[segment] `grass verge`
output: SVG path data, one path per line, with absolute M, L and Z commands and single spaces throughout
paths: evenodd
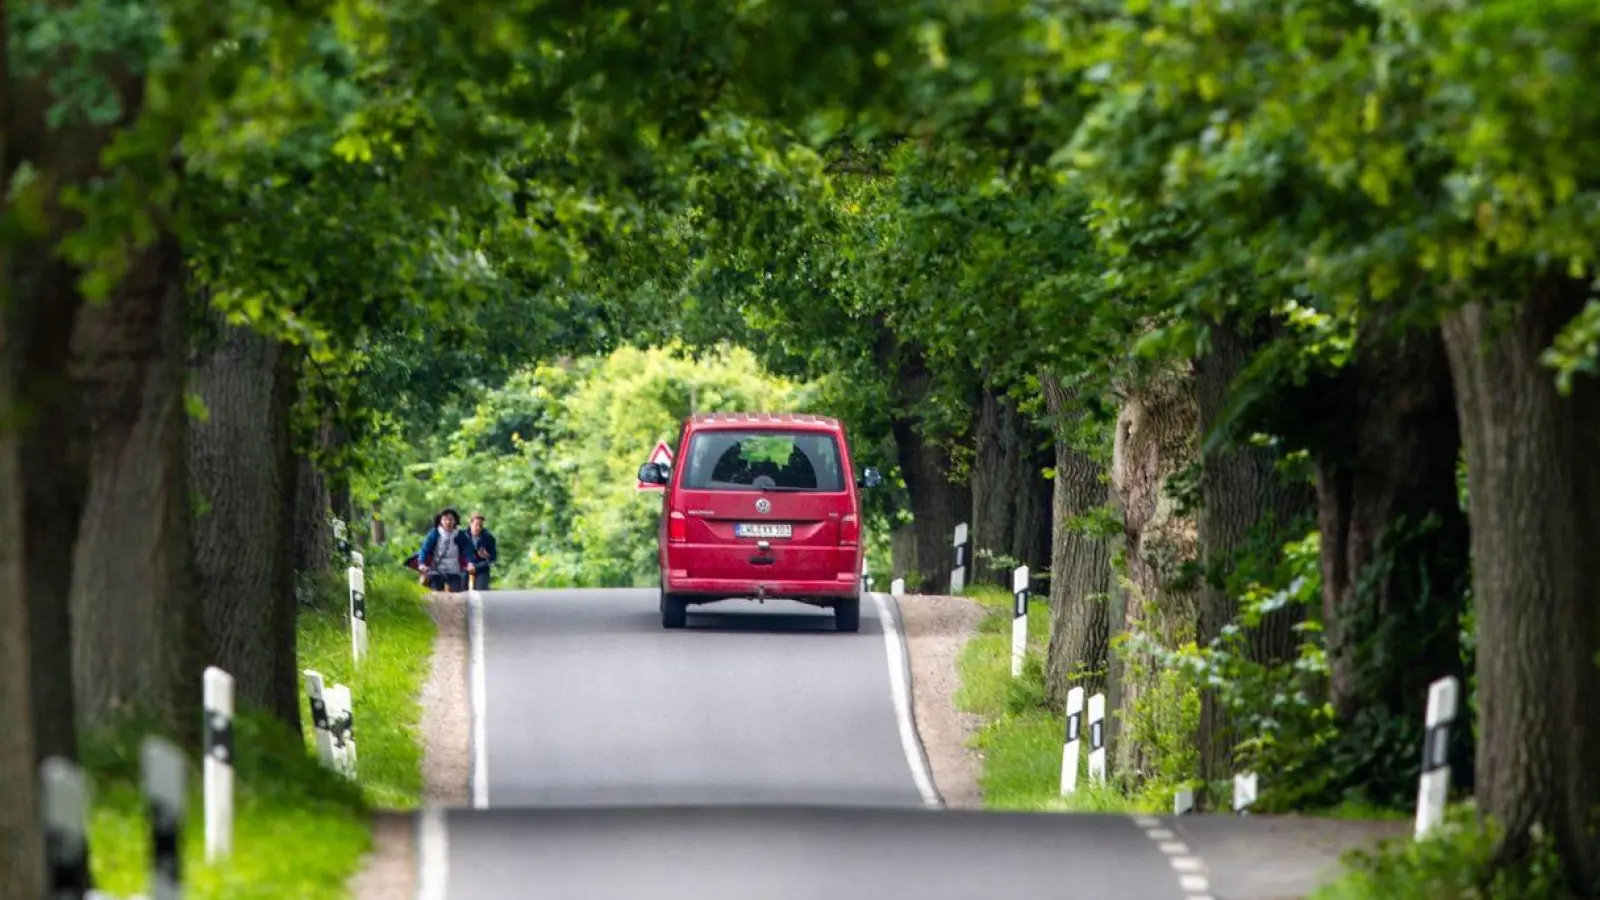
M 369 641 L 368 654 L 358 671 L 353 663 L 343 576 L 331 587 L 338 601 L 320 603 L 319 609 L 302 611 L 299 630 L 301 668 L 319 671 L 327 684 L 342 683 L 351 688 L 361 785 L 369 804 L 381 809 L 414 809 L 419 805 L 423 788 L 422 749 L 419 739 L 421 711 L 419 695 L 428 673 L 436 629 L 425 605 L 426 593 L 408 573 L 394 566 L 393 570 L 367 570 L 366 601 Z M 315 752 L 309 721 L 306 725 L 306 746 Z
M 428 670 L 435 628 L 424 606 L 424 593 L 404 572 L 368 572 L 369 655 L 359 672 L 353 671 L 342 573 L 318 579 L 319 609 L 302 609 L 299 624 L 299 667 L 318 669 L 330 684 L 343 681 L 353 692 L 361 780 L 355 784 L 322 767 L 311 748 L 309 714 L 303 710 L 305 734 L 298 735 L 278 720 L 244 709 L 235 720 L 235 816 L 233 856 L 213 867 L 204 863 L 203 797 L 199 764 L 194 765 L 183 844 L 185 896 L 194 900 L 282 900 L 339 900 L 348 896 L 348 883 L 371 846 L 370 811 L 375 808 L 415 808 L 422 792 L 419 694 Z M 84 739 L 84 765 L 95 783 L 90 842 L 96 887 L 127 897 L 147 891 L 150 834 L 139 789 L 138 747 L 145 731 L 132 727 L 102 732 Z
M 1036 811 L 1126 812 L 1135 810 L 1134 804 L 1112 785 L 1094 785 L 1086 778 L 1087 744 L 1080 756 L 1078 790 L 1067 798 L 1059 795 L 1065 715 L 1047 704 L 1044 671 L 1049 625 L 1047 604 L 1030 603 L 1028 617 L 1028 644 L 1021 677 L 1011 677 L 1012 595 L 1000 588 L 976 585 L 964 593 L 988 612 L 957 662 L 962 685 L 955 699 L 961 710 L 982 716 L 986 723 L 973 742 L 984 760 L 980 783 L 986 809 Z
M 1496 869 L 1493 852 L 1500 833 L 1495 823 L 1479 818 L 1470 802 L 1451 807 L 1438 834 L 1420 842 L 1407 837 L 1386 841 L 1373 851 L 1355 851 L 1346 855 L 1344 874 L 1314 891 L 1307 900 L 1562 900 L 1571 896 L 1562 889 L 1559 861 L 1546 840 L 1537 846 L 1530 859 L 1513 869 Z

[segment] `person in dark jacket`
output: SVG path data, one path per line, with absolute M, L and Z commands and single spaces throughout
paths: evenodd
M 480 512 L 475 512 L 471 515 L 468 535 L 473 547 L 472 561 L 475 567 L 471 580 L 471 586 L 473 590 L 485 591 L 490 589 L 490 580 L 491 568 L 497 559 L 496 540 L 493 534 L 485 527 L 485 516 Z
M 475 570 L 472 542 L 464 530 L 459 529 L 459 512 L 447 507 L 434 518 L 434 527 L 428 533 L 417 556 L 422 581 L 432 590 L 454 592 L 465 590 L 466 580 Z

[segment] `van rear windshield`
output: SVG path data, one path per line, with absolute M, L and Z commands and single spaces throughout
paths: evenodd
M 679 488 L 694 490 L 758 490 L 837 493 L 844 490 L 844 478 L 839 446 L 834 435 L 822 432 L 764 430 L 758 431 L 711 430 L 695 433 Z

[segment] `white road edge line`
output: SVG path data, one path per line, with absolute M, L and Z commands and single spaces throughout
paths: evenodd
M 469 616 L 470 672 L 473 768 L 472 773 L 472 804 L 474 808 L 484 809 L 489 807 L 487 767 L 486 726 L 486 696 L 483 599 L 477 590 L 469 590 L 468 595 Z
M 445 900 L 447 894 L 448 874 L 448 833 L 444 810 L 429 804 L 424 806 L 419 817 L 418 836 L 419 887 L 418 900 Z
M 906 676 L 909 666 L 908 649 L 900 633 L 893 613 L 881 593 L 871 592 L 885 637 L 891 694 L 896 713 L 903 753 L 925 806 L 939 808 L 942 804 L 923 755 L 912 712 L 909 687 Z

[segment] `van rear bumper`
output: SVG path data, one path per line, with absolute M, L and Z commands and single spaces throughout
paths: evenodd
M 754 598 L 760 596 L 771 598 L 855 598 L 860 592 L 860 577 L 855 576 L 845 580 L 789 580 L 777 579 L 766 581 L 747 579 L 716 579 L 675 577 L 669 572 L 664 574 L 664 587 L 667 592 L 691 597 L 720 598 Z

